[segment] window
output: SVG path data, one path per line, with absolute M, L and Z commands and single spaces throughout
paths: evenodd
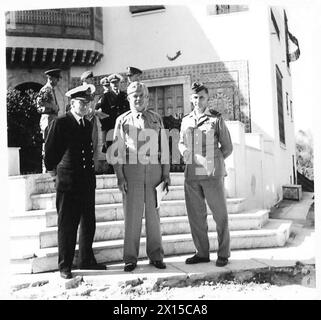
M 208 15 L 214 15 L 227 14 L 235 12 L 246 11 L 248 10 L 248 6 L 244 5 L 208 5 L 207 7 L 207 11 Z
M 287 115 L 289 115 L 289 96 L 287 91 L 286 93 L 286 101 Z
M 277 93 L 277 98 L 278 110 L 279 130 L 279 134 L 280 142 L 284 144 L 285 144 L 285 133 L 284 120 L 283 101 L 282 77 L 282 75 L 277 65 L 276 66 L 276 73 Z
M 284 11 L 284 17 L 285 33 L 285 44 L 286 50 L 285 55 L 286 53 L 286 59 L 287 67 L 290 68 L 290 64 L 289 49 L 288 32 L 289 34 L 288 29 L 288 21 L 287 16 L 285 10 Z
M 292 104 L 292 100 L 290 100 L 290 112 L 291 122 L 293 122 L 293 113 Z
M 270 9 L 271 17 L 272 22 L 277 35 L 279 40 L 280 40 L 280 33 L 279 28 L 278 26 L 274 15 L 272 9 Z
M 130 10 L 131 14 L 144 13 L 154 11 L 165 9 L 166 8 L 162 5 L 158 5 L 146 6 L 143 5 L 139 6 L 129 6 L 129 12 Z

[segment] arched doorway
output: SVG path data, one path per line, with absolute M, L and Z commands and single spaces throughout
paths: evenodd
M 15 89 L 20 91 L 23 92 L 27 91 L 28 90 L 33 90 L 35 92 L 39 92 L 41 88 L 44 85 L 34 82 L 27 82 L 20 84 L 15 87 Z

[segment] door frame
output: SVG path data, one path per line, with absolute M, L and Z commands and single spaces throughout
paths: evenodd
M 142 82 L 146 84 L 147 87 L 170 86 L 173 85 L 183 85 L 183 110 L 184 114 L 191 112 L 190 95 L 191 77 L 188 75 L 185 76 L 168 77 L 164 78 L 148 79 L 143 79 Z

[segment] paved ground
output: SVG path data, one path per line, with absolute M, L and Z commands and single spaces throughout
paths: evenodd
M 216 253 L 211 253 L 211 262 L 194 265 L 185 265 L 184 260 L 191 255 L 183 256 L 166 257 L 167 269 L 161 270 L 149 265 L 147 260 L 139 261 L 138 266 L 133 272 L 127 273 L 123 272 L 123 264 L 111 264 L 106 271 L 87 271 L 73 270 L 74 279 L 67 281 L 60 278 L 58 272 L 28 275 L 15 275 L 11 277 L 12 299 L 41 299 L 41 297 L 49 299 L 53 298 L 62 299 L 66 298 L 77 299 L 89 298 L 91 292 L 95 291 L 96 295 L 92 297 L 108 299 L 137 299 L 139 296 L 152 299 L 195 299 L 197 295 L 206 299 L 215 299 L 215 295 L 206 295 L 209 286 L 216 290 L 220 286 L 212 279 L 217 279 L 222 275 L 232 273 L 244 276 L 247 272 L 264 269 L 273 268 L 293 268 L 298 261 L 310 269 L 315 265 L 315 247 L 314 210 L 309 210 L 313 202 L 311 193 L 305 193 L 301 202 L 287 200 L 280 203 L 278 207 L 271 211 L 271 218 L 293 220 L 293 225 L 290 238 L 285 247 L 247 250 L 233 250 L 228 265 L 222 268 L 215 267 Z M 319 294 L 316 289 L 311 290 L 315 285 L 315 275 L 313 272 L 289 291 L 284 287 L 282 292 L 284 297 L 289 297 L 289 293 L 298 293 L 292 299 L 302 299 L 299 297 L 318 298 Z M 164 291 L 174 287 L 185 286 L 187 279 L 191 285 L 198 280 L 202 288 L 203 295 L 192 287 L 190 293 L 184 289 L 176 289 L 175 294 L 170 295 Z M 239 299 L 245 298 L 243 289 L 237 288 L 238 284 L 232 282 L 225 285 L 225 292 L 229 285 L 232 291 L 239 292 Z M 251 291 L 247 290 L 248 298 L 262 291 L 262 285 L 252 284 Z M 157 284 L 165 284 L 172 284 L 161 290 Z M 67 290 L 76 292 L 71 298 Z M 267 299 L 274 297 L 271 290 Z M 216 291 L 217 296 L 225 297 Z M 133 297 L 129 296 L 133 292 Z

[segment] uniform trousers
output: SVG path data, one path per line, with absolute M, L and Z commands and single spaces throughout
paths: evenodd
M 164 256 L 164 250 L 163 252 L 161 233 L 159 211 L 156 207 L 156 194 L 155 187 L 161 182 L 162 170 L 160 164 L 124 164 L 124 175 L 128 184 L 127 192 L 123 194 L 123 202 L 125 226 L 124 245 L 123 259 L 125 263 L 136 263 L 139 255 L 140 239 L 142 227 L 142 219 L 145 212 L 146 247 L 147 257 L 153 261 L 162 261 Z
M 228 216 L 224 188 L 224 177 L 215 177 L 207 179 L 199 180 L 185 180 L 184 186 L 186 207 L 190 226 L 193 240 L 196 250 L 196 254 L 200 257 L 208 258 L 210 248 L 208 235 L 207 212 L 206 201 L 211 211 L 216 225 L 218 241 L 218 248 L 217 255 L 221 257 L 228 258 L 230 255 L 230 237 L 228 225 Z
M 71 269 L 73 262 L 75 252 L 75 248 L 77 240 L 77 230 L 79 224 L 79 244 L 78 267 L 84 267 L 96 264 L 96 262 L 92 248 L 96 225 L 95 216 L 95 190 L 91 190 L 86 192 L 78 192 L 74 191 L 66 192 L 57 191 L 56 205 L 58 214 L 58 265 L 60 271 Z

